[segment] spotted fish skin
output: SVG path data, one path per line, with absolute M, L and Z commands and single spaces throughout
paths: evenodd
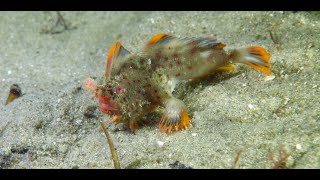
M 214 72 L 219 69 L 228 70 L 235 70 L 231 63 L 242 63 L 269 75 L 271 74 L 269 61 L 270 55 L 264 48 L 257 46 L 251 46 L 243 48 L 234 49 L 228 55 L 223 49 L 226 45 L 212 37 L 188 38 L 177 38 L 171 35 L 163 34 L 158 34 L 149 40 L 142 51 L 138 53 L 132 54 L 127 50 L 118 42 L 111 47 L 108 57 L 105 76 L 99 82 L 95 82 L 91 79 L 85 80 L 85 87 L 93 93 L 100 100 L 100 109 L 103 113 L 113 115 L 112 121 L 128 123 L 132 131 L 138 128 L 137 123 L 142 117 L 160 107 L 164 108 L 159 127 L 161 132 L 171 132 L 186 129 L 191 123 L 191 119 L 187 112 L 187 108 L 183 102 L 177 98 L 173 97 L 172 92 L 176 83 L 182 80 L 190 80 L 204 76 Z
M 201 77 L 209 72 L 213 71 L 215 67 L 218 67 L 223 65 L 227 59 L 227 53 L 222 49 L 225 45 L 214 38 L 210 37 L 206 38 L 175 38 L 171 36 L 166 35 L 163 39 L 164 42 L 156 44 L 147 44 L 144 50 L 148 57 L 151 57 L 152 63 L 152 68 L 159 73 L 167 75 L 168 79 L 173 79 L 182 80 L 193 79 L 197 77 Z

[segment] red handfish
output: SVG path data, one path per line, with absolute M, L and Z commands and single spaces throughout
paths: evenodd
M 187 112 L 187 108 L 183 102 L 172 95 L 175 84 L 182 80 L 190 80 L 205 76 L 219 70 L 235 70 L 233 63 L 241 63 L 251 67 L 268 75 L 273 74 L 270 70 L 270 54 L 263 47 L 257 46 L 252 46 L 235 49 L 228 53 L 223 49 L 226 45 L 212 37 L 186 38 L 179 38 L 166 34 L 158 34 L 149 40 L 141 52 L 132 54 L 127 50 L 118 42 L 110 48 L 104 77 L 99 81 L 95 82 L 89 77 L 85 82 L 85 87 L 89 90 L 99 99 L 101 111 L 106 114 L 113 115 L 111 121 L 116 122 L 124 122 L 129 124 L 131 131 L 138 128 L 137 123 L 143 116 L 159 107 L 163 107 L 163 115 L 161 119 L 159 127 L 161 132 L 170 132 L 185 129 L 190 125 L 191 120 Z

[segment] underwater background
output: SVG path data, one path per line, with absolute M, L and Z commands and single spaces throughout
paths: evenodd
M 237 64 L 237 70 L 227 74 L 219 74 L 191 82 L 181 83 L 173 94 L 185 102 L 192 118 L 192 126 L 186 130 L 170 134 L 160 133 L 158 124 L 162 114 L 155 112 L 146 117 L 151 122 L 141 126 L 135 134 L 131 133 L 124 124 L 106 124 L 118 154 L 121 168 L 320 168 L 320 31 L 319 14 L 306 12 L 0 12 L 0 168 L 114 168 L 109 147 L 98 120 L 108 118 L 99 111 L 97 100 L 83 88 L 83 81 L 88 77 L 99 77 L 103 76 L 110 46 L 118 40 L 131 52 L 139 52 L 150 38 L 159 33 L 167 33 L 179 37 L 206 37 L 210 35 L 225 43 L 227 51 L 243 46 L 256 45 L 265 47 L 271 55 L 271 67 L 274 77 L 268 78 L 253 69 Z M 5 106 L 11 84 L 18 84 L 23 95 Z

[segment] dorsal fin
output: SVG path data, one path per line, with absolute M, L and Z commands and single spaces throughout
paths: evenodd
M 148 47 L 158 45 L 165 45 L 165 44 L 173 42 L 172 40 L 180 41 L 182 46 L 184 43 L 185 45 L 194 46 L 195 48 L 199 48 L 201 50 L 219 49 L 223 49 L 226 45 L 224 43 L 217 41 L 217 39 L 216 38 L 212 36 L 195 38 L 175 38 L 174 36 L 166 34 L 158 34 L 154 36 L 153 36 L 147 43 L 145 47 Z
M 158 34 L 154 36 L 147 42 L 146 47 L 152 46 L 155 45 L 162 44 L 168 42 L 172 39 L 174 39 L 174 37 L 170 35 L 166 34 Z
M 217 39 L 211 36 L 207 37 L 193 38 L 190 38 L 186 39 L 190 42 L 188 44 L 192 46 L 194 46 L 202 50 L 218 49 L 222 49 L 226 46 L 225 44 L 218 41 L 217 40 Z
M 123 47 L 119 41 L 116 44 L 116 45 L 113 44 L 110 49 L 107 61 L 106 70 L 105 75 L 106 79 L 109 79 L 111 74 L 112 68 L 113 67 L 115 63 L 117 63 L 121 62 L 122 59 L 129 54 L 131 53 Z

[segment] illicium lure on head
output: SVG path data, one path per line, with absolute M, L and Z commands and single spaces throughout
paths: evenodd
M 257 46 L 244 47 L 232 50 L 229 54 L 222 49 L 227 45 L 212 37 L 188 38 L 179 38 L 165 34 L 158 34 L 149 40 L 142 51 L 138 53 L 132 54 L 127 50 L 118 42 L 110 48 L 106 68 L 105 76 L 99 83 L 90 78 L 86 79 L 85 83 L 85 87 L 95 95 L 99 99 L 101 112 L 106 114 L 113 115 L 111 122 L 124 122 L 129 124 L 131 130 L 138 129 L 137 122 L 145 115 L 153 111 L 160 106 L 164 108 L 163 115 L 160 122 L 160 132 L 170 132 L 185 129 L 190 125 L 191 120 L 187 112 L 187 108 L 182 101 L 172 96 L 172 92 L 175 84 L 182 80 L 190 80 L 208 75 L 216 71 L 221 70 L 231 71 L 236 69 L 232 63 L 241 63 L 247 65 L 268 75 L 271 75 L 269 59 L 270 55 L 264 48 Z

